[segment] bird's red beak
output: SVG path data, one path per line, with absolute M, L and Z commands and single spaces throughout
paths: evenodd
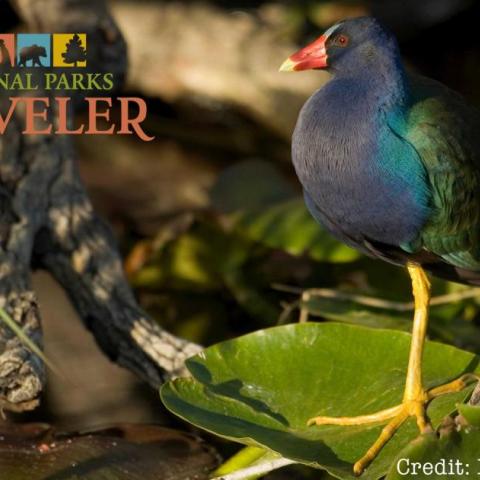
M 328 57 L 326 51 L 326 43 L 328 36 L 324 34 L 316 40 L 302 49 L 290 56 L 280 67 L 279 71 L 284 72 L 289 71 L 298 71 L 314 69 L 322 69 L 327 67 L 327 61 Z

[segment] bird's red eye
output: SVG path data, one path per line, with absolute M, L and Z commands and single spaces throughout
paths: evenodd
M 349 38 L 345 35 L 341 34 L 335 38 L 335 42 L 334 43 L 338 46 L 342 47 L 346 47 L 347 46 L 349 42 Z

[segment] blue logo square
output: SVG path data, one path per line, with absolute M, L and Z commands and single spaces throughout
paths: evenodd
M 51 67 L 51 34 L 17 34 L 17 65 L 20 67 Z

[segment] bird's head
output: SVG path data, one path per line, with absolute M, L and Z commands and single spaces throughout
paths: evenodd
M 313 42 L 290 56 L 280 67 L 280 71 L 299 71 L 317 69 L 323 69 L 330 70 L 335 73 L 356 71 L 360 68 L 371 65 L 385 52 L 394 53 L 398 48 L 394 36 L 373 17 L 359 17 L 340 22 L 334 25 Z

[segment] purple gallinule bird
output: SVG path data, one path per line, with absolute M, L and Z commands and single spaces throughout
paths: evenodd
M 426 406 L 431 399 L 446 393 L 459 391 L 466 386 L 468 375 L 428 391 L 422 384 L 422 358 L 427 328 L 430 288 L 427 272 L 452 281 L 480 286 L 480 113 L 468 105 L 460 95 L 433 80 L 407 72 L 403 65 L 396 38 L 373 17 L 361 17 L 337 23 L 312 43 L 289 57 L 281 67 L 280 71 L 298 71 L 323 68 L 332 73 L 331 80 L 311 96 L 300 113 L 292 140 L 293 163 L 303 188 L 306 204 L 313 217 L 338 239 L 370 256 L 406 267 L 411 278 L 415 303 L 412 340 L 403 403 L 386 410 L 357 417 L 315 417 L 308 424 L 360 425 L 383 421 L 388 422 L 376 442 L 354 466 L 355 475 L 361 474 L 406 419 L 414 416 L 421 433 L 431 429 L 426 413 Z

